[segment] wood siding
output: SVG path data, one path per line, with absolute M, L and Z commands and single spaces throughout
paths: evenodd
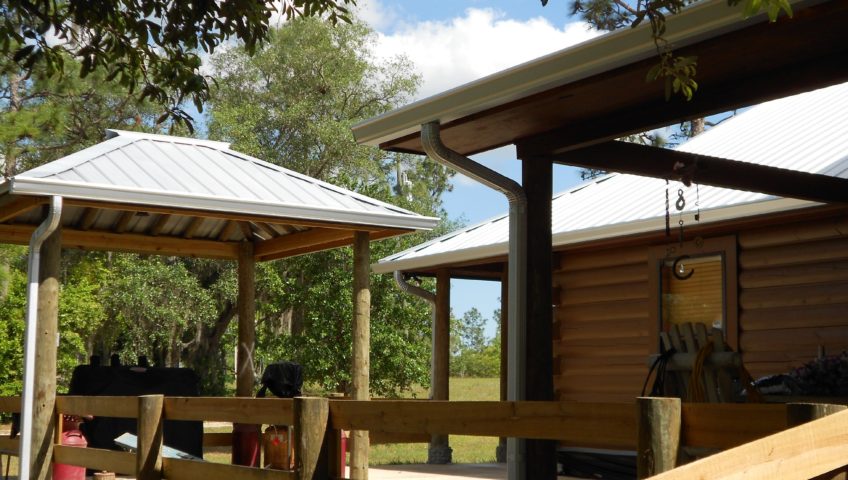
M 737 229 L 738 255 L 738 341 L 745 365 L 754 377 L 786 372 L 814 358 L 821 347 L 831 355 L 848 349 L 848 212 L 827 217 L 789 223 L 775 221 L 771 226 Z M 559 252 L 553 278 L 555 307 L 554 324 L 554 384 L 558 400 L 631 402 L 639 395 L 647 372 L 646 359 L 655 345 L 651 332 L 651 309 L 648 261 L 652 245 L 645 244 L 593 251 L 586 249 Z
M 781 224 L 738 233 L 739 253 L 739 276 L 740 346 L 745 364 L 754 377 L 785 372 L 815 357 L 821 347 L 828 353 L 836 354 L 848 349 L 848 217 L 843 215 L 820 220 Z
M 572 401 L 631 402 L 640 392 L 647 370 L 645 363 L 649 353 L 648 276 L 647 262 L 648 248 L 646 246 L 576 254 L 563 253 L 553 278 L 556 306 L 554 318 L 554 387 L 558 399 Z

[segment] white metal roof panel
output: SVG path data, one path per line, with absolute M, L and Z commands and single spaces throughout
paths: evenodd
M 848 83 L 761 104 L 741 113 L 680 146 L 678 150 L 808 172 L 819 173 L 848 178 L 848 92 Z M 552 230 L 554 247 L 623 235 L 665 229 L 665 180 L 612 173 L 577 186 L 554 196 L 552 203 Z M 508 249 L 508 220 L 505 214 L 451 233 L 380 260 L 373 268 L 376 273 L 427 267 L 506 254 Z M 729 219 L 814 206 L 813 202 L 775 197 L 763 194 L 708 186 L 688 187 L 673 181 L 669 187 L 673 228 L 681 217 L 686 225 L 693 224 L 697 201 L 701 211 L 701 222 L 716 222 Z M 681 216 L 674 209 L 678 189 L 683 189 L 687 207 Z
M 12 193 L 36 195 L 61 195 L 65 197 L 99 201 L 218 211 L 369 226 L 409 229 L 430 229 L 439 219 L 421 215 L 332 185 L 229 149 L 227 143 L 113 130 L 106 141 L 63 158 L 20 174 L 10 180 L 7 188 Z

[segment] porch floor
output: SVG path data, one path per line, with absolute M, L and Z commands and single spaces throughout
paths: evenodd
M 369 480 L 449 480 L 474 479 L 507 480 L 507 468 L 506 464 L 460 464 L 438 465 L 387 465 L 369 468 Z M 559 476 L 560 480 L 572 479 L 572 477 Z

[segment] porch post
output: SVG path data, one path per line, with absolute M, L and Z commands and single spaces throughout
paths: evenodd
M 239 244 L 238 267 L 238 298 L 237 303 L 239 324 L 238 329 L 236 396 L 243 397 L 253 397 L 255 377 L 254 368 L 255 330 L 255 271 L 254 244 L 248 240 Z
M 533 159 L 522 161 L 522 177 L 528 203 L 527 207 L 526 320 L 526 330 L 525 399 L 529 401 L 554 401 L 553 379 L 552 312 L 552 236 L 551 232 L 552 162 Z M 551 480 L 556 479 L 556 442 L 549 440 L 528 440 L 526 442 L 526 479 Z
M 44 242 L 41 247 L 41 258 L 40 262 L 37 313 L 37 337 L 36 342 L 34 399 L 32 423 L 30 479 L 45 480 L 50 478 L 52 469 L 51 463 L 55 430 L 57 428 L 55 415 L 57 342 L 58 338 L 58 313 L 61 248 L 61 224 Z
M 508 354 L 508 340 L 509 336 L 508 321 L 508 294 L 509 290 L 508 277 L 508 269 L 505 263 L 501 278 L 501 297 L 500 322 L 500 372 L 499 376 L 500 384 L 500 401 L 506 401 L 508 398 L 507 394 Z M 496 449 L 496 461 L 504 464 L 507 460 L 507 439 L 502 436 Z
M 354 236 L 353 251 L 353 317 L 352 336 L 353 340 L 352 373 L 353 400 L 370 400 L 369 386 L 370 354 L 370 290 L 369 285 L 370 257 L 369 232 L 356 232 Z M 352 431 L 350 437 L 351 449 L 350 476 L 351 480 L 368 480 L 368 461 L 369 439 L 368 431 Z
M 449 400 L 449 391 L 450 305 L 450 272 L 446 269 L 440 269 L 437 273 L 437 278 L 435 312 L 435 319 L 433 327 L 433 351 L 431 399 L 436 400 Z M 449 439 L 447 435 L 433 435 L 428 450 L 428 464 L 446 464 L 452 462 L 452 450 L 449 445 Z

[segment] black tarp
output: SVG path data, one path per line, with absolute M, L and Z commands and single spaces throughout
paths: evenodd
M 81 365 L 74 369 L 69 391 L 69 395 L 102 396 L 137 396 L 155 394 L 161 394 L 169 396 L 199 396 L 199 379 L 193 370 L 184 368 L 153 368 L 118 366 L 103 366 Z M 84 423 L 81 428 L 88 442 L 88 447 L 119 450 L 113 440 L 125 432 L 137 434 L 136 420 L 106 417 L 97 417 Z M 201 458 L 203 454 L 203 423 L 199 421 L 165 421 L 163 444 Z
M 266 394 L 266 390 L 270 390 L 272 394 L 280 398 L 292 398 L 301 395 L 301 391 L 303 382 L 302 368 L 298 363 L 287 361 L 281 361 L 267 366 L 263 372 L 261 382 L 263 384 L 256 397 L 264 397 Z

